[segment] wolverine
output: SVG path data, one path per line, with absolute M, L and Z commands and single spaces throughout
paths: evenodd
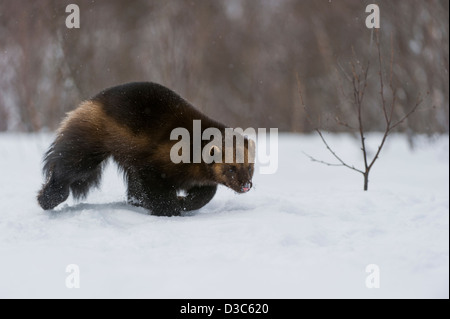
M 191 161 L 174 163 L 171 159 L 171 149 L 178 142 L 170 138 L 173 130 L 181 127 L 192 134 L 194 120 L 200 120 L 202 133 L 209 128 L 217 129 L 225 135 L 225 126 L 203 114 L 192 105 L 170 89 L 158 84 L 149 82 L 133 82 L 106 89 L 88 100 L 83 102 L 63 120 L 58 130 L 54 141 L 45 155 L 43 170 L 46 180 L 37 196 L 40 206 L 45 210 L 52 209 L 67 199 L 70 193 L 76 199 L 85 198 L 91 188 L 99 186 L 103 168 L 108 158 L 112 158 L 123 172 L 127 188 L 128 203 L 148 209 L 151 214 L 161 216 L 176 216 L 185 211 L 198 210 L 209 202 L 215 195 L 218 185 L 222 184 L 238 193 L 245 193 L 251 189 L 254 166 L 254 142 L 244 136 L 244 160 L 231 162 L 221 161 L 206 162 L 202 158 L 199 162 Z M 212 145 L 206 140 L 201 141 L 202 150 L 205 146 L 212 157 L 225 159 L 225 138 L 220 145 Z M 237 152 L 235 148 L 233 158 L 236 159 Z

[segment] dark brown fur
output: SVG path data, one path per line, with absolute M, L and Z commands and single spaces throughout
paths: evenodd
M 199 209 L 208 203 L 215 194 L 218 184 L 223 184 L 240 193 L 243 186 L 250 184 L 253 173 L 253 164 L 248 162 L 248 156 L 244 164 L 233 163 L 229 164 L 184 163 L 174 164 L 170 159 L 170 150 L 177 141 L 170 141 L 170 132 L 177 127 L 186 128 L 192 136 L 193 120 L 201 120 L 202 131 L 209 127 L 218 128 L 224 134 L 225 126 L 208 118 L 171 90 L 154 83 L 141 82 L 126 84 L 104 90 L 91 99 L 80 104 L 78 108 L 70 113 L 62 123 L 55 140 L 46 154 L 44 162 L 44 170 L 47 180 L 37 197 L 42 209 L 52 209 L 67 199 L 70 190 L 75 198 L 85 197 L 91 188 L 99 185 L 103 166 L 107 158 L 111 157 L 124 172 L 127 183 L 128 201 L 132 204 L 145 207 L 156 215 L 177 215 L 182 211 Z M 184 190 L 187 194 L 184 198 L 176 195 L 179 190 Z M 210 141 L 203 141 L 202 146 L 206 145 Z M 248 150 L 248 140 L 245 144 Z

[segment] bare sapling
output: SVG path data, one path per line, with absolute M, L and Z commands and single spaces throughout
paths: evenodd
M 362 64 L 358 62 L 356 58 L 350 62 L 351 73 L 346 78 L 350 84 L 352 94 L 351 99 L 355 112 L 357 127 L 353 127 L 338 117 L 334 118 L 338 124 L 346 128 L 357 132 L 360 144 L 364 167 L 359 169 L 353 165 L 348 164 L 329 144 L 323 134 L 322 130 L 318 126 L 314 129 L 320 137 L 325 146 L 337 161 L 337 163 L 332 163 L 317 159 L 305 153 L 312 161 L 329 166 L 345 167 L 363 175 L 364 181 L 363 191 L 368 191 L 369 175 L 381 152 L 389 135 L 414 113 L 422 103 L 423 99 L 421 94 L 419 94 L 414 105 L 405 113 L 400 117 L 394 119 L 394 114 L 398 113 L 396 110 L 397 104 L 397 88 L 394 86 L 393 79 L 394 51 L 391 37 L 391 53 L 389 65 L 389 71 L 387 74 L 387 80 L 383 74 L 384 67 L 379 34 L 377 30 L 376 35 L 376 41 L 378 69 L 380 107 L 382 112 L 385 125 L 383 135 L 374 156 L 370 158 L 367 151 L 365 123 L 363 119 L 364 105 L 364 99 L 368 86 L 368 78 L 370 67 L 370 63 Z M 314 125 L 304 101 L 299 78 L 297 74 L 297 83 L 302 107 L 305 109 L 305 113 L 310 124 Z M 385 92 L 386 81 L 392 96 L 388 99 Z

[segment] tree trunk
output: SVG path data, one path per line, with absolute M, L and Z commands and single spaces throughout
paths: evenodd
M 364 175 L 364 191 L 367 191 L 368 189 L 368 180 L 369 172 L 366 172 L 362 175 Z

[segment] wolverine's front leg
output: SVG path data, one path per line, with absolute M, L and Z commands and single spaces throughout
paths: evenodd
M 149 193 L 149 201 L 147 207 L 151 212 L 152 215 L 161 216 L 179 216 L 182 209 L 176 193 L 175 189 L 168 188 L 166 189 L 157 191 L 153 190 Z
M 157 188 L 152 188 L 150 193 L 147 189 L 145 194 L 148 194 L 149 202 L 147 208 L 151 210 L 152 215 L 163 216 L 179 216 L 181 211 L 190 211 L 199 209 L 206 205 L 214 196 L 217 189 L 217 185 L 213 185 L 211 186 L 196 186 L 188 190 L 187 196 L 180 198 L 177 195 L 175 188 L 167 186 L 168 187 L 161 186 Z
M 143 173 L 136 173 L 128 172 L 128 203 L 137 206 L 149 209 L 152 215 L 163 216 L 179 216 L 182 209 L 174 187 L 167 185 L 165 185 L 163 181 L 153 176 L 147 172 Z
M 187 191 L 187 196 L 179 198 L 182 210 L 187 211 L 196 210 L 201 208 L 207 204 L 214 196 L 217 190 L 217 185 L 210 185 L 206 186 L 196 186 L 192 188 Z

